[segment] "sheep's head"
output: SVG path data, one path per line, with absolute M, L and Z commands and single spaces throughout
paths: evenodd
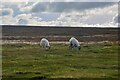
M 52 47 L 48 46 L 46 47 L 49 49 Z
M 79 46 L 78 48 L 80 51 L 81 47 L 81 46 Z

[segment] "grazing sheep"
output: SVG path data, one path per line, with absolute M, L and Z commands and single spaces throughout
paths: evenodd
M 43 48 L 48 49 L 50 49 L 50 45 L 48 40 L 44 38 L 42 38 L 40 42 L 40 44 Z
M 70 45 L 69 48 L 78 48 L 80 51 L 81 47 L 77 39 L 73 37 L 69 40 Z

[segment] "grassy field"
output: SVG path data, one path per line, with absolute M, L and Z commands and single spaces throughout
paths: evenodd
M 69 49 L 67 44 L 51 44 L 52 46 L 50 50 L 46 50 L 41 48 L 39 45 L 21 44 L 3 44 L 2 47 L 2 55 L 3 59 L 2 63 L 3 67 L 3 80 L 12 80 L 18 78 L 25 80 L 29 78 L 30 79 L 38 80 L 41 79 L 57 79 L 64 78 L 68 79 L 69 78 L 76 79 L 80 79 L 87 80 L 95 78 L 95 79 L 99 79 L 104 80 L 102 79 L 113 80 L 118 79 L 118 46 L 117 44 L 105 43 L 103 44 L 94 44 L 82 45 L 82 47 L 80 51 L 76 50 L 77 49 L 69 50 Z

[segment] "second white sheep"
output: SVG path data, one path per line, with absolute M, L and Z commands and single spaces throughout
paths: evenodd
M 70 45 L 69 48 L 78 48 L 80 51 L 81 47 L 80 44 L 78 40 L 76 38 L 72 37 L 69 41 Z
M 46 38 L 42 38 L 40 42 L 40 46 L 41 46 L 46 49 L 50 49 L 50 45 L 48 40 Z

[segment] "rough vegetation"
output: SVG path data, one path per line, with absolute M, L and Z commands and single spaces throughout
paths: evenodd
M 118 79 L 118 68 L 119 70 L 118 63 L 118 48 L 120 49 L 117 44 L 105 43 L 103 44 L 94 44 L 82 45 L 82 47 L 80 51 L 79 51 L 76 49 L 69 50 L 68 45 L 66 44 L 51 44 L 51 48 L 50 50 L 46 50 L 42 48 L 38 45 L 36 44 L 32 45 L 28 44 L 3 44 L 2 47 L 2 55 L 3 59 L 2 63 L 3 67 L 3 80 L 12 80 L 20 78 L 21 80 L 32 79 L 36 80 L 47 79 L 57 79 L 61 78 L 68 79 L 68 78 L 77 79 L 87 80 L 95 78 L 103 80 L 103 79 L 112 80 Z

